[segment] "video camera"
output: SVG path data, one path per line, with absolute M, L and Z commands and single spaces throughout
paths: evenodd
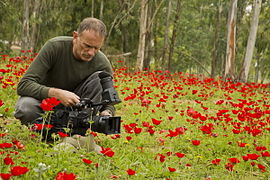
M 114 87 L 111 75 L 105 72 L 101 72 L 99 75 L 101 85 L 103 90 L 102 94 L 102 98 L 101 102 L 94 102 L 87 98 L 82 98 L 80 102 L 74 106 L 70 107 L 65 107 L 62 105 L 55 107 L 54 112 L 51 116 L 49 122 L 45 122 L 54 126 L 49 130 L 49 134 L 60 132 L 65 132 L 67 128 L 71 130 L 70 135 L 78 134 L 80 135 L 84 135 L 89 127 L 92 131 L 102 133 L 107 135 L 110 134 L 119 134 L 120 132 L 121 117 L 101 116 L 96 116 L 96 114 L 93 114 L 94 108 L 98 106 L 109 105 L 114 105 L 120 103 L 121 101 Z M 42 121 L 44 120 L 40 117 L 37 121 Z

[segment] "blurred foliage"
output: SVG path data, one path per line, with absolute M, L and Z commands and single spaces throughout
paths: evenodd
M 40 4 L 37 16 L 33 16 L 34 3 L 29 3 L 30 13 L 30 35 L 34 24 L 36 24 L 38 29 L 34 49 L 37 52 L 46 40 L 55 36 L 66 35 L 72 35 L 72 32 L 76 30 L 78 23 L 84 18 L 92 15 L 97 18 L 101 18 L 107 26 L 109 35 L 103 49 L 107 55 L 116 55 L 131 52 L 131 56 L 119 58 L 128 66 L 132 67 L 135 66 L 139 35 L 140 0 L 120 0 L 116 1 L 94 0 L 65 0 L 61 1 L 45 0 L 40 0 Z M 202 74 L 206 74 L 211 71 L 211 66 L 213 58 L 213 53 L 215 50 L 216 56 L 215 76 L 222 76 L 226 54 L 227 19 L 230 2 L 226 0 L 181 0 L 181 6 L 180 10 L 176 10 L 176 1 L 172 0 L 172 11 L 170 17 L 170 25 L 169 36 L 172 37 L 173 23 L 175 15 L 179 15 L 179 19 L 177 23 L 177 35 L 174 47 L 174 53 L 172 59 L 172 65 L 170 71 L 181 71 Z M 11 52 L 11 45 L 20 45 L 22 37 L 23 6 L 24 0 L 0 0 L 0 10 L 0 51 L 6 53 Z M 269 77 L 268 69 L 270 68 L 270 24 L 269 18 L 270 0 L 263 0 L 260 17 L 257 35 L 257 39 L 251 66 L 249 80 L 257 82 L 256 75 L 260 74 L 259 81 L 266 81 Z M 162 56 L 164 45 L 167 3 L 162 3 L 159 9 L 160 0 L 152 0 L 149 4 L 154 10 L 155 15 L 152 21 L 154 27 L 148 30 L 152 32 L 151 39 L 151 68 L 162 69 L 160 61 Z M 245 53 L 250 26 L 250 20 L 252 16 L 252 0 L 238 0 L 237 31 L 236 67 L 238 74 L 241 68 Z M 112 58 L 113 61 L 117 61 L 117 58 Z

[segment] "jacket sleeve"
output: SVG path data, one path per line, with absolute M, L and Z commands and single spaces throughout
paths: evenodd
M 104 60 L 104 64 L 106 64 L 105 69 L 104 67 L 104 71 L 108 73 L 113 77 L 113 74 L 112 65 L 108 58 L 101 52 L 101 55 Z M 116 109 L 115 108 L 113 105 L 103 105 L 101 109 L 100 108 L 100 112 L 101 112 L 105 110 L 109 110 L 112 114 L 113 117 L 115 114 Z
M 21 96 L 27 96 L 35 98 L 41 100 L 47 98 L 48 96 L 49 87 L 47 87 L 41 84 L 41 83 L 44 79 L 45 76 L 52 66 L 53 64 L 53 58 L 55 55 L 55 51 L 52 43 L 48 41 L 41 49 L 40 51 L 22 78 L 18 84 L 17 89 L 17 94 Z

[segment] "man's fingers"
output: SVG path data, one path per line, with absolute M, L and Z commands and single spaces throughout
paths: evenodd
M 51 97 L 55 97 L 60 100 L 63 105 L 66 106 L 71 106 L 76 104 L 80 102 L 80 97 L 76 94 L 72 92 L 69 91 L 56 88 L 50 88 L 49 91 L 49 96 Z
M 78 104 L 80 102 L 79 99 L 75 98 L 71 99 L 68 99 L 65 103 L 64 105 L 68 106 L 72 106 Z
M 112 115 L 111 111 L 107 110 L 105 110 L 101 112 L 100 115 L 101 116 L 112 116 Z

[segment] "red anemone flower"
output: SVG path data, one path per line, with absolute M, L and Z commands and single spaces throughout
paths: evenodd
M 9 180 L 12 176 L 12 174 L 8 173 L 0 173 L 0 178 L 4 180 Z
M 260 156 L 261 155 L 253 154 L 247 154 L 248 158 L 252 160 L 257 160 Z
M 152 123 L 155 125 L 159 125 L 162 121 L 163 120 L 158 120 L 154 118 L 152 118 Z
M 175 168 L 169 167 L 168 168 L 170 172 L 175 172 L 177 170 Z
M 113 157 L 115 153 L 110 149 L 112 148 L 103 148 L 102 146 L 102 151 L 99 152 L 109 157 Z
M 257 165 L 258 167 L 261 171 L 262 172 L 266 172 L 265 168 L 266 170 L 266 167 L 264 165 L 260 164 Z
M 8 157 L 4 158 L 4 163 L 7 165 L 13 165 L 14 163 L 12 158 Z
M 0 143 L 0 148 L 4 149 L 5 148 L 10 148 L 14 145 L 10 143 L 2 143 L 1 145 Z
M 270 157 L 270 153 L 267 151 L 263 152 L 261 152 L 262 157 Z
M 56 177 L 56 180 L 75 180 L 76 178 L 75 174 L 71 173 L 61 172 L 59 172 Z
M 225 168 L 229 171 L 233 171 L 233 169 L 234 165 L 231 163 L 227 163 L 225 166 Z
M 54 107 L 58 105 L 59 103 L 60 105 L 60 101 L 59 101 L 54 97 L 51 98 L 43 99 L 40 105 L 41 108 L 45 111 L 52 111 Z
M 24 174 L 28 172 L 29 170 L 27 167 L 15 166 L 11 168 L 11 174 L 14 176 L 19 176 Z
M 91 164 L 93 162 L 91 160 L 87 159 L 82 159 L 83 162 L 87 164 Z
M 130 141 L 132 138 L 131 136 L 128 136 L 127 135 L 126 140 Z
M 211 161 L 213 163 L 211 164 L 218 165 L 220 163 L 221 159 L 215 159 Z
M 137 172 L 131 169 L 128 169 L 127 171 L 128 175 L 135 175 L 136 173 Z
M 185 154 L 177 152 L 177 153 L 174 154 L 179 158 L 183 158 L 185 155 Z
M 196 146 L 200 145 L 201 141 L 199 140 L 192 140 L 192 144 Z
M 235 163 L 240 163 L 240 160 L 236 158 L 229 158 L 228 161 L 229 159 L 230 163 L 237 164 Z
M 58 134 L 61 138 L 68 137 L 68 134 L 64 133 L 59 131 Z

